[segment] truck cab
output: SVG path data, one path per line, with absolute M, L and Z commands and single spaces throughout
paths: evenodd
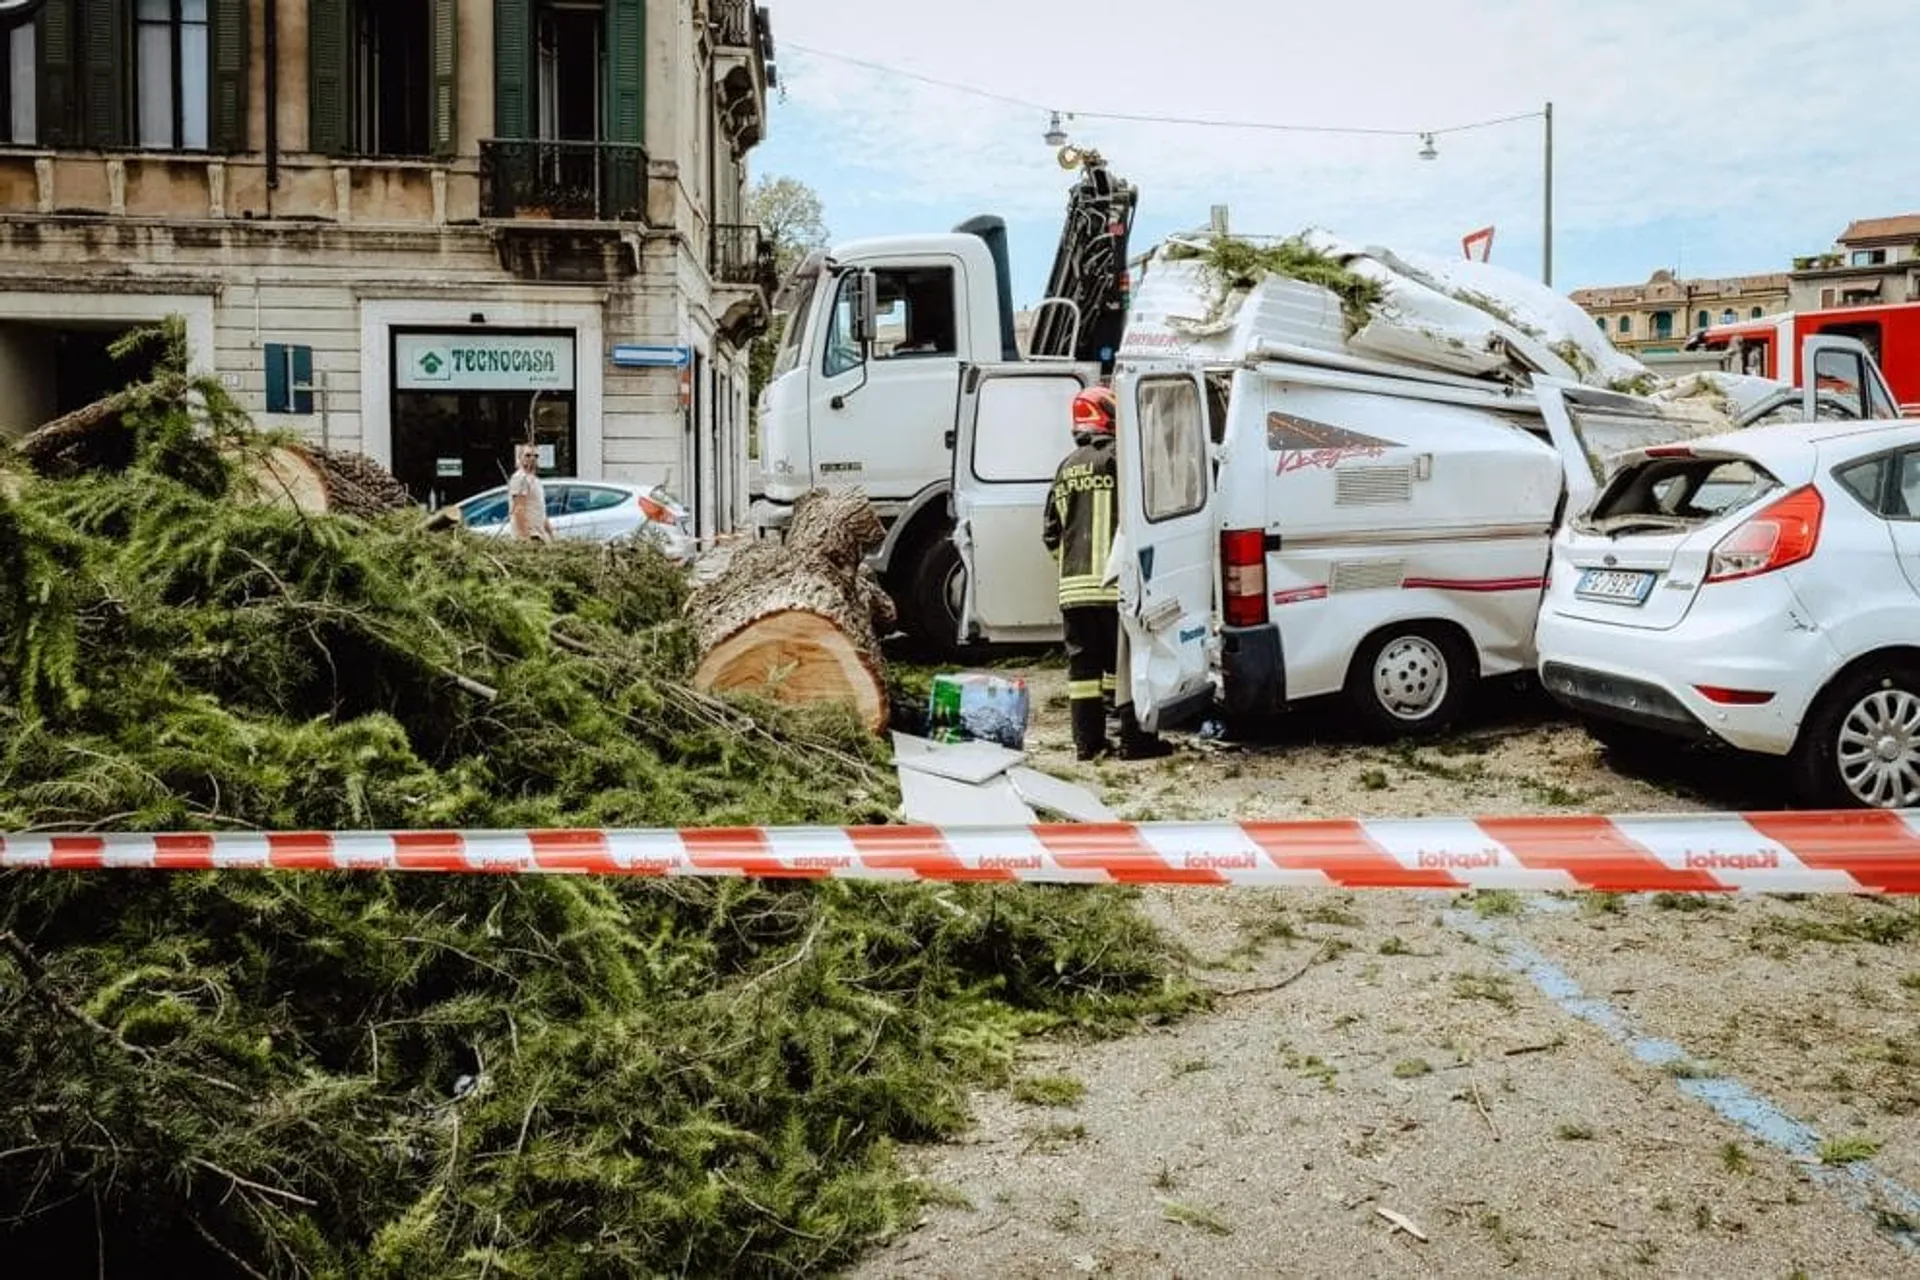
M 1920 416 L 1920 302 L 1784 313 L 1710 326 L 1695 333 L 1685 344 L 1687 352 L 1718 357 L 1721 369 L 1728 373 L 1775 380 L 1799 387 L 1832 385 L 1837 375 L 1815 365 L 1821 351 L 1836 350 L 1833 345 L 1809 347 L 1810 339 L 1846 339 L 1864 348 L 1876 367 L 1867 391 L 1874 408 L 1869 417 Z
M 952 656 L 964 646 L 958 625 L 967 583 L 955 540 L 950 485 L 964 370 L 1031 364 L 1066 373 L 1076 389 L 1099 374 L 1099 358 L 1110 357 L 1124 319 L 1125 240 L 1131 223 L 1133 189 L 1113 179 L 1095 153 L 1075 153 L 1062 159 L 1083 171 L 1074 189 L 1046 301 L 1038 311 L 1031 356 L 1023 356 L 1016 340 L 1005 223 L 991 215 L 969 219 L 948 233 L 881 237 L 845 242 L 806 258 L 777 300 L 786 326 L 760 409 L 760 454 L 765 494 L 751 512 L 759 535 L 780 537 L 797 500 L 811 489 L 861 489 L 889 531 L 873 562 L 910 633 L 937 653 Z M 1065 385 L 1058 377 L 1028 385 L 1050 391 L 1008 402 L 1035 433 L 1067 439 L 1054 461 L 1073 448 L 1066 436 L 1067 402 L 1050 393 Z M 1059 638 L 1057 616 L 1035 639 Z

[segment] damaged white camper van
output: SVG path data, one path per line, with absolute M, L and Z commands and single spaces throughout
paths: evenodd
M 1815 412 L 1814 397 L 1762 380 L 1703 374 L 1664 388 L 1643 366 L 1613 349 L 1580 308 L 1539 284 L 1485 264 L 1395 254 L 1312 236 L 1264 243 L 1172 240 L 1148 254 L 1117 356 L 1119 531 L 1110 568 L 1121 590 L 1123 688 L 1148 729 L 1170 728 L 1219 703 L 1230 717 L 1262 717 L 1305 698 L 1344 694 L 1363 727 L 1382 737 L 1435 733 L 1455 719 L 1479 680 L 1528 669 L 1555 524 L 1593 497 L 1615 453 Z M 1098 367 L 1033 361 L 963 365 L 951 480 L 955 541 L 966 570 L 961 637 L 1013 643 L 1058 635 L 1053 566 L 1041 542 L 1041 507 L 1056 464 L 1071 448 L 1068 403 Z M 1846 352 L 1858 359 L 1858 396 L 1828 395 L 1820 416 L 1871 414 L 1882 382 L 1863 348 Z

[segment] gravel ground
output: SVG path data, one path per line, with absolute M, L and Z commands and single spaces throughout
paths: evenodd
M 1579 1275 L 1920 1276 L 1920 992 L 1920 908 L 1865 899 L 1728 900 L 1693 897 L 1147 889 L 1143 907 L 1194 955 L 1195 977 L 1221 993 L 1210 1014 L 1115 1041 L 1037 1043 L 1021 1069 L 1025 1087 L 979 1095 L 976 1128 L 961 1141 L 910 1155 L 945 1201 L 851 1272 L 854 1277 Z M 1030 751 L 1039 767 L 1095 785 L 1125 817 L 1140 819 L 1667 811 L 1768 807 L 1776 783 L 1766 771 L 1706 753 L 1624 767 L 1521 695 L 1499 698 L 1450 741 L 1424 748 L 1355 746 L 1322 717 L 1290 719 L 1271 740 L 1229 747 L 1176 736 L 1182 750 L 1165 761 L 1076 766 L 1067 745 L 1063 676 L 1038 668 Z

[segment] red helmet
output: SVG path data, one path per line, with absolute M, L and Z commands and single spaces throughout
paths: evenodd
M 1074 432 L 1093 432 L 1111 434 L 1115 429 L 1116 400 L 1113 391 L 1105 386 L 1093 386 L 1082 391 L 1074 398 L 1072 410 Z

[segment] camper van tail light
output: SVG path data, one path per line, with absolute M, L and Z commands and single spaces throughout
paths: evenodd
M 1265 535 L 1262 529 L 1225 530 L 1221 536 L 1224 617 L 1227 625 L 1240 627 L 1261 625 L 1267 621 L 1265 557 Z
M 1706 582 L 1730 581 L 1756 576 L 1795 564 L 1812 557 L 1817 547 L 1825 503 L 1816 488 L 1806 486 L 1791 492 L 1767 506 L 1722 539 L 1711 554 Z

